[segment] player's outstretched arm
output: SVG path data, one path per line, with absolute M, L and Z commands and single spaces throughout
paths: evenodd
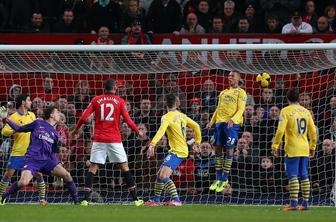
M 202 140 L 201 129 L 198 123 L 197 123 L 193 120 L 191 118 L 187 117 L 187 125 L 188 127 L 193 129 L 195 134 L 195 142 L 197 145 L 201 144 Z
M 34 131 L 34 130 L 36 126 L 36 120 L 28 124 L 21 126 L 18 125 L 12 121 L 8 118 L 5 119 L 5 120 L 12 129 L 17 132 L 30 132 Z

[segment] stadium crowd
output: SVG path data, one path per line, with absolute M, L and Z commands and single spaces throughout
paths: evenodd
M 146 156 L 146 150 L 150 140 L 155 134 L 160 124 L 160 118 L 165 112 L 165 95 L 172 93 L 178 95 L 180 102 L 179 109 L 195 120 L 201 126 L 203 142 L 199 148 L 194 148 L 194 133 L 192 129 L 186 130 L 186 137 L 189 148 L 189 158 L 180 165 L 173 175 L 173 179 L 180 191 L 195 195 L 209 193 L 208 187 L 215 177 L 214 130 L 206 127 L 216 107 L 219 92 L 214 81 L 210 79 L 204 80 L 199 91 L 189 92 L 182 91 L 178 83 L 178 74 L 170 74 L 163 82 L 158 80 L 156 74 L 149 75 L 148 96 L 142 95 L 140 99 L 133 91 L 132 81 L 118 80 L 118 95 L 125 99 L 128 111 L 139 128 L 146 136 L 140 139 L 125 122 L 121 124 L 121 129 L 123 143 L 129 158 L 129 165 L 135 176 L 138 188 L 144 191 L 151 189 L 156 176 L 156 172 L 169 149 L 167 138 L 163 137 L 158 144 L 156 158 L 148 160 Z M 275 80 L 274 88 L 263 88 L 260 95 L 248 95 L 244 124 L 241 129 L 234 155 L 230 185 L 224 190 L 224 194 L 230 195 L 234 192 L 283 194 L 287 192 L 283 161 L 279 158 L 272 157 L 270 148 L 278 123 L 281 108 L 287 105 L 285 94 L 288 87 L 299 87 L 301 75 L 297 75 L 297 80 L 291 83 L 279 78 Z M 54 87 L 54 81 L 50 76 L 43 79 L 43 87 L 36 93 L 31 95 L 32 101 L 32 111 L 41 119 L 45 107 L 56 106 L 62 113 L 62 117 L 57 127 L 60 136 L 61 146 L 59 156 L 59 160 L 72 175 L 79 187 L 83 186 L 85 171 L 90 165 L 89 159 L 91 147 L 92 125 L 90 120 L 82 129 L 81 136 L 76 140 L 70 140 L 69 133 L 74 127 L 78 118 L 88 105 L 94 95 L 88 80 L 79 80 L 74 95 L 60 95 L 58 87 Z M 316 99 L 304 91 L 300 95 L 300 104 L 313 112 L 319 133 L 318 151 L 311 163 L 312 184 L 314 193 L 326 193 L 331 191 L 334 182 L 336 139 L 336 85 L 335 83 Z M 120 171 L 108 162 L 106 166 L 102 166 L 94 184 L 98 190 L 121 190 L 125 184 L 120 175 Z M 6 105 L 12 114 L 15 110 L 15 99 L 23 90 L 20 85 L 14 84 L 9 89 L 7 100 L 2 103 Z M 3 137 L 0 152 L 0 172 L 4 170 L 11 147 L 11 139 Z M 49 189 L 59 189 L 63 186 L 60 180 L 49 177 Z M 244 88 L 244 81 L 240 84 Z
M 330 0 L 322 1 L 306 0 L 189 0 L 1 0 L 0 5 L 0 29 L 2 33 L 98 33 L 102 26 L 107 33 L 132 33 L 132 27 L 138 25 L 149 35 L 156 33 L 193 34 L 214 33 L 218 34 L 225 33 L 280 33 L 287 34 L 310 33 L 334 33 L 336 28 L 336 0 Z

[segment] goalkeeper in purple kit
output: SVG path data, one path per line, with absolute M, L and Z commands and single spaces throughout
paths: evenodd
M 10 194 L 17 192 L 22 187 L 28 185 L 34 176 L 39 172 L 46 174 L 51 174 L 63 178 L 67 185 L 74 203 L 78 203 L 78 198 L 77 189 L 69 172 L 64 169 L 58 162 L 56 154 L 58 151 L 58 134 L 55 128 L 56 123 L 60 120 L 60 113 L 56 108 L 52 107 L 45 110 L 44 117 L 45 120 L 38 119 L 27 125 L 20 126 L 12 122 L 7 116 L 7 112 L 6 108 L 2 107 L 0 109 L 0 117 L 5 119 L 6 123 L 17 132 L 31 132 L 30 144 L 25 155 L 24 165 L 22 169 L 21 176 L 18 182 L 13 183 L 10 187 L 0 198 L 0 205 L 4 205 Z

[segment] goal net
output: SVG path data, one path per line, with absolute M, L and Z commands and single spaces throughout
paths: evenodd
M 71 142 L 69 135 L 79 117 L 94 96 L 103 93 L 103 82 L 107 79 L 112 78 L 118 80 L 118 94 L 126 100 L 127 108 L 132 118 L 147 136 L 143 139 L 138 139 L 125 122 L 121 124 L 123 143 L 128 156 L 130 169 L 136 180 L 139 196 L 147 200 L 152 197 L 156 173 L 169 149 L 167 138 L 163 137 L 158 144 L 155 157 L 149 161 L 146 156 L 146 146 L 159 127 L 161 115 L 165 113 L 164 95 L 171 92 L 178 94 L 180 101 L 180 109 L 200 124 L 202 131 L 202 144 L 198 150 L 192 148 L 194 134 L 191 128 L 187 130 L 186 139 L 190 149 L 188 158 L 174 172 L 172 178 L 176 185 L 182 200 L 188 203 L 272 204 L 284 204 L 289 202 L 288 181 L 284 173 L 284 159 L 271 157 L 271 145 L 277 126 L 280 109 L 287 105 L 286 91 L 293 87 L 300 87 L 300 104 L 312 111 L 318 130 L 318 141 L 316 155 L 310 162 L 310 176 L 312 188 L 312 204 L 317 205 L 336 205 L 335 165 L 336 135 L 336 60 L 335 55 L 336 44 L 270 44 L 250 45 L 169 45 L 123 46 L 0 46 L 0 99 L 3 105 L 7 106 L 11 113 L 15 112 L 15 97 L 20 93 L 29 93 L 33 101 L 32 110 L 39 118 L 46 107 L 55 105 L 64 115 L 57 128 L 61 138 L 59 160 L 66 169 L 70 171 L 82 195 L 85 173 L 90 164 L 89 159 L 93 126 L 91 120 L 85 124 L 78 139 Z M 208 190 L 215 177 L 214 130 L 205 128 L 215 109 L 219 92 L 228 87 L 227 73 L 231 70 L 237 70 L 242 74 L 243 80 L 240 84 L 248 93 L 244 124 L 241 128 L 229 180 L 229 186 L 221 193 L 216 194 Z M 105 203 L 122 203 L 131 200 L 119 170 L 108 161 L 100 169 L 94 181 L 94 191 L 91 197 L 92 202 Z M 49 202 L 66 202 L 71 200 L 61 179 L 45 176 L 47 187 L 47 198 Z M 38 198 L 36 183 L 34 179 L 31 184 L 10 198 L 10 202 L 36 202 Z M 0 158 L 0 172 L 3 176 L 11 152 L 12 138 L 1 137 Z M 256 75 L 265 71 L 271 75 L 271 87 L 262 89 L 255 80 Z M 19 173 L 12 178 L 12 182 L 17 181 Z

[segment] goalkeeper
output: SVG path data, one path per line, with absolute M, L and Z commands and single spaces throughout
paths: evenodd
M 215 130 L 216 162 L 215 166 L 216 170 L 216 180 L 212 184 L 209 189 L 218 192 L 222 192 L 228 184 L 228 178 L 232 163 L 233 157 L 234 148 L 237 142 L 239 129 L 243 122 L 243 115 L 245 108 L 247 97 L 245 91 L 239 87 L 239 82 L 241 78 L 240 74 L 236 71 L 231 71 L 228 76 L 230 88 L 222 91 L 219 96 L 218 105 L 214 113 L 210 122 L 207 126 L 208 130 L 215 122 Z M 223 155 L 223 151 L 224 147 L 226 150 L 226 157 L 224 161 Z M 223 168 L 223 161 L 225 166 Z
M 299 90 L 296 88 L 290 90 L 287 95 L 289 105 L 281 110 L 278 128 L 272 146 L 272 154 L 276 157 L 280 156 L 278 152 L 283 134 L 285 134 L 285 166 L 286 174 L 289 180 L 290 202 L 290 206 L 282 208 L 283 211 L 302 210 L 307 210 L 310 193 L 310 184 L 308 172 L 309 162 L 309 157 L 313 157 L 316 146 L 317 135 L 316 131 L 316 127 L 313 121 L 312 115 L 310 111 L 298 104 L 299 98 Z M 299 177 L 301 181 L 301 189 L 303 201 L 301 206 L 298 207 L 299 181 Z M 308 143 L 307 132 L 310 140 Z

